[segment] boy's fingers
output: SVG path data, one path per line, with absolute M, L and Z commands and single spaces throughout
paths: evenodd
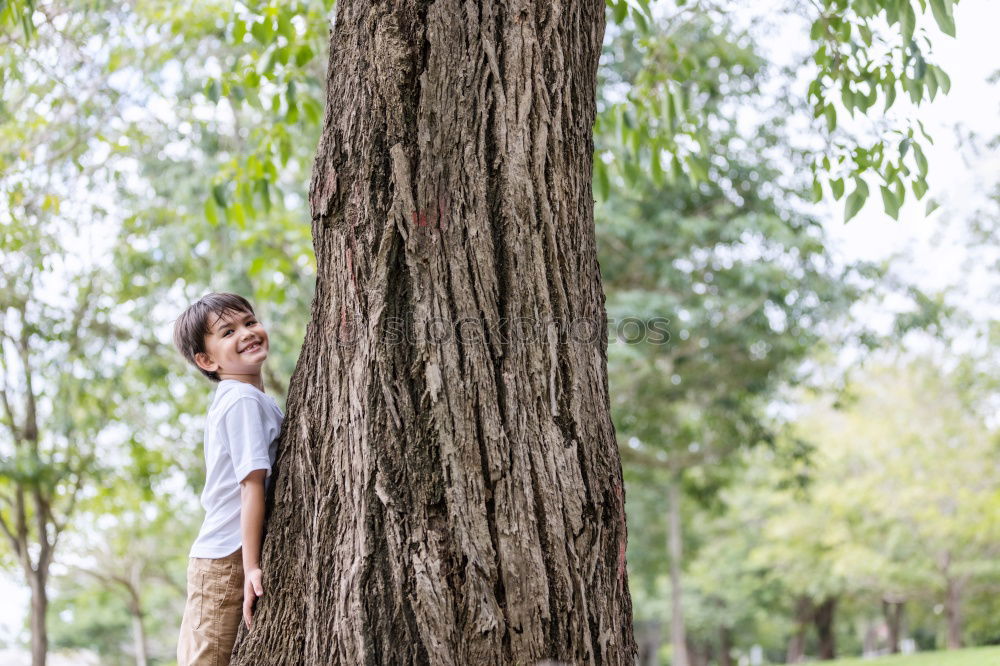
M 253 585 L 256 596 L 262 596 L 263 592 L 263 588 L 261 583 L 255 580 L 253 581 Z
M 251 625 L 252 613 L 252 597 L 245 596 L 243 607 L 243 616 L 249 630 Z

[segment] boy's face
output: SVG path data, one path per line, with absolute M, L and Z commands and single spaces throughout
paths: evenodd
M 254 315 L 248 312 L 238 312 L 228 311 L 221 316 L 209 315 L 209 331 L 205 338 L 205 352 L 196 354 L 194 359 L 200 367 L 210 372 L 217 372 L 222 379 L 235 375 L 259 376 L 263 362 L 267 359 L 269 346 L 268 336 L 263 326 Z

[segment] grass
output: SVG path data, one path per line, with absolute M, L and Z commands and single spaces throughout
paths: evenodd
M 991 646 L 950 651 L 940 651 L 919 653 L 910 655 L 883 657 L 872 659 L 853 658 L 822 662 L 810 662 L 811 666 L 1000 666 L 1000 647 Z

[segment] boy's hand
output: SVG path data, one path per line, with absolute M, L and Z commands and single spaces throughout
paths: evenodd
M 245 573 L 244 590 L 243 616 L 248 629 L 251 627 L 254 605 L 257 598 L 263 595 L 262 577 L 262 572 L 260 568 L 255 568 Z

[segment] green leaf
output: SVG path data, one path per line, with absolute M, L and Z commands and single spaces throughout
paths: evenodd
M 944 70 L 937 66 L 931 65 L 930 68 L 934 70 L 936 80 L 945 94 L 949 93 L 951 85 L 950 77 L 948 75 Z
M 927 132 L 922 122 L 918 117 L 917 122 L 918 126 L 920 129 L 921 133 L 930 145 L 933 145 L 933 140 L 931 136 Z
M 245 212 L 242 206 L 239 202 L 234 202 L 233 205 L 228 208 L 228 212 L 232 214 L 233 219 L 239 228 L 244 229 L 246 228 L 246 217 Z
M 937 201 L 932 198 L 928 200 L 925 210 L 925 216 L 929 216 L 933 211 L 937 209 L 940 205 Z
M 286 166 L 291 155 L 292 149 L 291 141 L 287 135 L 283 135 L 279 141 L 279 154 L 282 166 Z
M 842 100 L 846 109 L 851 112 L 853 118 L 853 111 L 856 105 L 855 103 L 856 99 L 856 93 L 849 89 L 842 90 Z
M 832 133 L 835 131 L 837 124 L 837 116 L 835 108 L 832 104 L 827 104 L 824 109 L 824 113 L 827 124 L 828 132 Z
M 895 82 L 893 81 L 886 89 L 886 94 L 885 111 L 888 111 L 893 104 L 896 98 L 896 91 Z
M 810 30 L 810 39 L 813 41 L 818 41 L 822 38 L 824 31 L 826 19 L 821 17 L 814 21 Z
M 594 163 L 594 180 L 599 197 L 601 201 L 607 200 L 610 190 L 609 176 L 607 172 L 608 167 L 599 156 Z
M 671 98 L 671 90 L 666 86 L 661 97 L 661 115 L 665 126 L 668 130 L 672 131 L 675 125 L 675 120 L 673 112 L 673 102 Z
M 838 31 L 839 35 L 840 41 L 846 44 L 850 43 L 853 25 L 847 20 L 843 20 Z
M 277 30 L 278 34 L 285 36 L 291 43 L 295 38 L 295 30 L 293 25 L 287 12 L 283 12 L 278 15 L 277 21 L 278 25 Z
M 270 184 L 268 180 L 264 178 L 261 178 L 256 181 L 256 185 L 255 189 L 259 192 L 265 212 L 270 212 L 271 208 L 270 188 Z
M 301 106 L 309 123 L 314 125 L 319 123 L 321 119 L 322 109 L 318 103 L 311 97 L 307 97 Z
M 915 28 L 916 19 L 914 10 L 911 4 L 910 0 L 905 0 L 904 6 L 900 18 L 900 25 L 904 43 L 907 44 L 912 41 Z
M 921 177 L 926 176 L 928 172 L 928 161 L 922 149 L 918 143 L 914 142 L 913 146 L 916 163 Z
M 671 182 L 677 182 L 683 177 L 684 173 L 683 168 L 679 159 L 676 155 L 673 155 L 671 159 L 671 167 L 670 174 Z
M 227 208 L 224 184 L 220 183 L 212 186 L 212 194 L 215 201 L 219 208 L 223 209 Z
M 812 185 L 812 202 L 817 203 L 821 201 L 823 197 L 823 190 L 821 184 L 818 179 L 814 179 Z
M 649 25 L 647 19 L 640 10 L 633 10 L 631 13 L 633 20 L 635 23 L 638 30 L 644 34 L 649 32 Z
M 859 178 L 855 178 L 855 189 L 848 197 L 845 208 L 845 223 L 850 221 L 862 208 L 868 196 L 868 189 L 866 183 Z
M 835 200 L 839 200 L 843 196 L 844 190 L 844 181 L 841 177 L 830 181 L 831 189 L 833 193 Z
M 932 13 L 939 26 L 944 33 L 952 37 L 956 36 L 955 24 L 952 12 L 952 0 L 930 0 Z
M 881 191 L 884 208 L 886 213 L 896 220 L 898 219 L 899 208 L 900 204 L 895 195 L 889 188 L 884 185 L 880 187 Z
M 928 190 L 928 186 L 926 182 L 923 178 L 918 178 L 912 183 L 912 187 L 914 194 L 918 200 L 922 198 Z
M 217 225 L 219 221 L 218 214 L 218 207 L 214 198 L 215 197 L 209 197 L 205 199 L 204 210 L 205 218 L 213 225 Z
M 269 29 L 265 24 L 269 22 L 265 20 L 260 22 L 254 22 L 251 26 L 250 30 L 251 34 L 259 43 L 264 44 L 269 43 Z
M 623 24 L 628 12 L 628 5 L 626 0 L 619 0 L 613 7 L 614 22 L 620 25 Z
M 633 187 L 643 180 L 643 175 L 636 160 L 632 159 L 627 159 L 622 164 L 622 170 L 626 185 L 629 187 Z
M 938 91 L 938 81 L 935 73 L 935 69 L 932 65 L 925 69 L 925 78 L 927 85 L 930 100 L 933 101 Z
M 241 19 L 238 18 L 234 19 L 232 24 L 233 30 L 232 38 L 234 43 L 239 44 L 243 42 L 247 33 L 247 23 Z
M 861 35 L 862 39 L 864 43 L 867 47 L 871 47 L 873 43 L 873 36 L 871 28 L 866 24 L 859 24 L 859 31 Z
M 303 67 L 312 60 L 315 54 L 311 47 L 307 44 L 299 47 L 295 54 L 295 63 L 297 67 Z
M 220 100 L 220 91 L 219 82 L 213 78 L 207 83 L 205 91 L 206 96 L 211 102 L 216 103 Z
M 267 265 L 268 260 L 266 256 L 257 256 L 252 260 L 248 269 L 248 273 L 250 277 L 259 277 Z
M 664 182 L 664 174 L 661 161 L 660 151 L 659 146 L 655 144 L 652 152 L 650 168 L 651 170 L 651 175 L 655 184 L 659 186 L 662 186 Z
M 903 85 L 909 94 L 912 103 L 918 105 L 921 101 L 923 97 L 923 82 L 917 78 L 903 77 Z

